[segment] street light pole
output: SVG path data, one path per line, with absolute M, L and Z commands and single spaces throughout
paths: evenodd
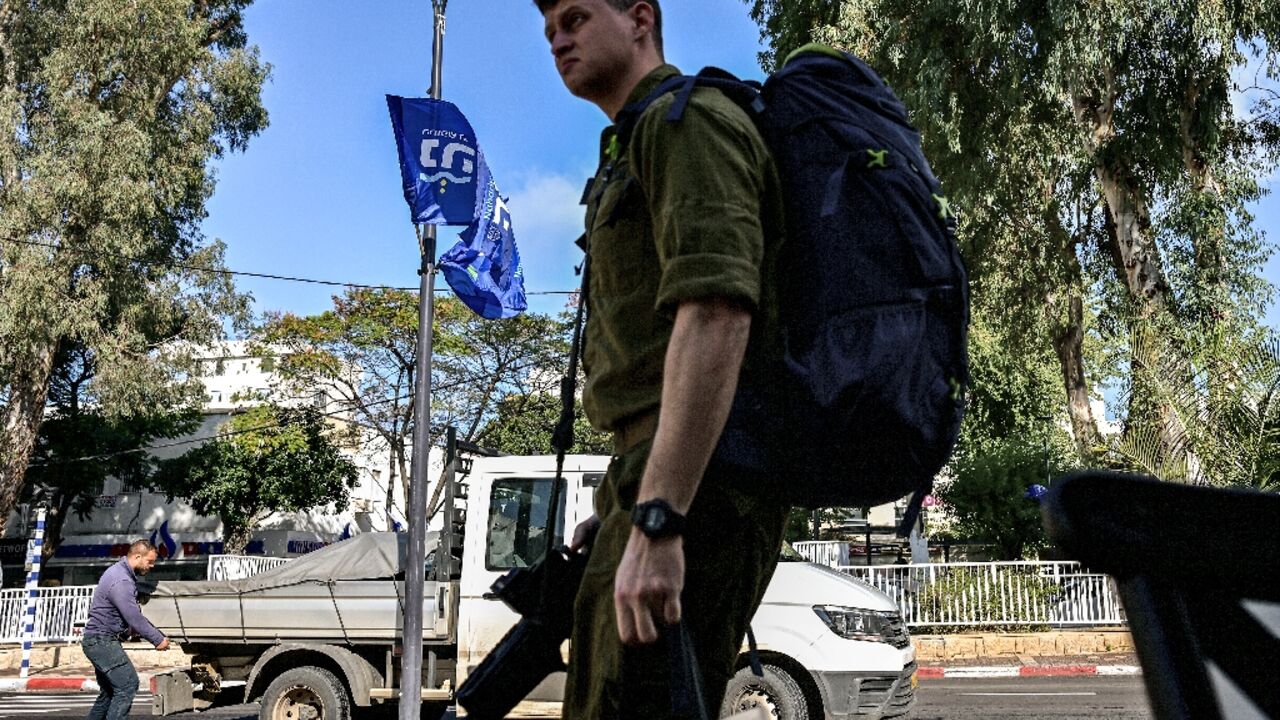
M 405 578 L 406 599 L 402 626 L 404 630 L 400 685 L 399 720 L 419 720 L 421 709 L 423 642 L 423 622 L 428 465 L 431 443 L 431 379 L 436 245 L 437 236 L 435 224 L 416 228 L 421 256 L 419 299 L 419 322 L 416 345 L 413 450 L 408 505 L 408 542 Z M 443 43 L 445 30 L 445 7 L 448 0 L 432 0 L 434 33 L 433 46 L 431 98 L 441 99 Z

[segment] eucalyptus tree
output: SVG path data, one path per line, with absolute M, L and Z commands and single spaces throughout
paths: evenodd
M 250 0 L 2 0 L 0 14 L 0 397 L 0 524 L 15 505 L 46 409 L 51 374 L 62 346 L 73 343 L 91 349 L 95 360 L 96 401 L 106 415 L 121 415 L 152 406 L 171 406 L 177 396 L 193 397 L 196 387 L 180 373 L 191 367 L 185 349 L 218 337 L 226 316 L 243 316 L 246 306 L 221 269 L 223 246 L 205 243 L 198 228 L 214 185 L 209 160 L 242 148 L 268 121 L 259 96 L 269 69 L 247 43 L 241 13 Z
M 1155 425 L 1168 443 L 1182 431 L 1171 407 L 1151 402 L 1140 357 L 1123 352 L 1135 323 L 1165 334 L 1188 324 L 1202 328 L 1194 337 L 1246 336 L 1268 294 L 1258 270 L 1269 249 L 1251 225 L 1246 205 L 1261 196 L 1258 178 L 1274 166 L 1278 141 L 1274 96 L 1267 96 L 1243 118 L 1233 112 L 1232 72 L 1253 61 L 1273 84 L 1280 76 L 1280 15 L 1270 2 L 1196 3 L 1189 0 L 1124 0 L 1102 3 L 1039 0 L 1031 2 L 900 0 L 750 0 L 776 58 L 801 41 L 817 38 L 852 50 L 870 61 L 900 93 L 923 132 L 928 154 L 960 212 L 963 249 L 974 270 L 975 308 L 994 326 L 1008 328 L 1011 343 L 1047 342 L 1058 356 L 1072 427 L 1082 455 L 1098 440 L 1087 391 L 1121 365 L 1130 391 L 1129 426 Z M 1088 364 L 1108 350 L 1120 363 Z M 1215 346 L 1208 343 L 1179 352 L 1200 352 Z

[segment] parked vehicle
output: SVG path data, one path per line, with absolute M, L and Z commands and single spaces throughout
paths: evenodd
M 422 677 L 408 684 L 399 677 L 404 587 L 405 536 L 388 532 L 359 535 L 242 581 L 163 582 L 144 606 L 146 616 L 192 656 L 191 668 L 156 676 L 152 687 L 157 715 L 209 706 L 222 693 L 239 702 L 260 701 L 263 720 L 304 717 L 341 719 L 396 700 L 402 685 L 418 686 L 425 702 L 443 704 L 519 618 L 500 601 L 487 597 L 491 584 L 507 570 L 535 563 L 545 553 L 554 457 L 482 457 L 455 476 L 446 492 L 444 524 L 428 563 L 423 626 L 424 658 Z M 745 648 L 726 696 L 725 709 L 763 705 L 777 718 L 884 718 L 906 714 L 915 700 L 914 650 L 897 610 L 886 595 L 839 572 L 807 562 L 787 548 L 753 622 L 765 676 L 753 675 Z M 592 512 L 594 494 L 605 473 L 607 457 L 569 456 L 554 543 Z M 565 674 L 556 673 L 532 692 L 522 709 L 560 701 Z

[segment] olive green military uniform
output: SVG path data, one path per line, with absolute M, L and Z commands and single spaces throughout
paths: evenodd
M 652 442 L 660 401 L 664 361 L 678 305 L 685 300 L 724 299 L 753 311 L 753 323 L 743 373 L 753 373 L 776 354 L 776 305 L 771 278 L 782 236 L 777 173 L 761 138 L 745 113 L 716 90 L 698 89 L 679 123 L 664 120 L 674 96 L 661 97 L 639 120 L 625 148 L 619 147 L 612 127 L 602 137 L 601 164 L 587 205 L 590 281 L 584 365 L 588 376 L 583 401 L 592 424 L 614 434 L 616 451 L 595 501 L 601 525 L 577 599 L 564 718 L 665 718 L 670 713 L 670 664 L 665 646 L 623 647 L 616 626 L 613 593 L 615 573 L 631 532 L 630 517 Z M 733 473 L 712 463 L 691 506 L 683 539 L 686 564 L 682 608 L 701 666 L 708 711 L 716 716 L 745 632 L 776 564 L 788 508 L 771 485 L 784 480 Z M 649 74 L 634 90 L 628 103 L 640 100 L 677 69 L 667 64 Z

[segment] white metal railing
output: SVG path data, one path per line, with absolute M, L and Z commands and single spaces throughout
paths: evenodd
M 212 580 L 233 580 L 246 578 L 280 566 L 289 562 L 291 558 L 233 555 L 210 555 L 207 560 L 207 579 Z
M 67 586 L 63 587 L 46 587 L 37 589 L 36 606 L 33 641 L 38 642 L 77 642 L 87 620 L 90 603 L 95 586 Z M 26 589 L 0 590 L 0 643 L 22 643 L 22 619 L 28 593 Z
M 792 547 L 801 555 L 811 562 L 832 567 L 836 567 L 849 565 L 849 543 L 841 541 L 803 541 L 792 543 Z
M 1061 626 L 1118 625 L 1126 623 L 1114 583 L 1107 575 L 1087 572 L 1076 562 L 988 562 L 873 566 L 842 566 L 838 568 L 884 592 L 897 604 L 906 623 L 911 626 L 998 626 L 1038 625 Z

